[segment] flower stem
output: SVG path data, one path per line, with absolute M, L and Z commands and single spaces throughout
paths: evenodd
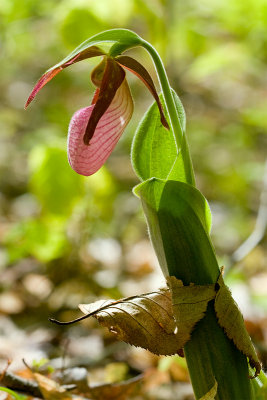
M 199 322 L 192 334 L 190 341 L 185 346 L 185 354 L 192 383 L 196 398 L 199 398 L 209 391 L 216 381 L 218 385 L 216 400 L 251 400 L 253 397 L 250 382 L 248 378 L 248 365 L 245 355 L 240 352 L 219 326 L 215 315 L 213 306 L 210 303 L 204 319 Z M 142 39 L 141 46 L 145 48 L 152 57 L 158 76 L 176 144 L 177 152 L 181 152 L 183 157 L 184 152 L 183 146 L 184 140 L 184 133 L 182 129 L 172 92 L 166 72 L 160 56 L 151 44 Z M 206 284 L 206 281 L 215 283 L 218 272 L 218 266 L 202 265 L 201 262 L 195 262 L 191 269 L 191 282 L 198 284 Z M 187 275 L 186 266 L 176 260 L 173 270 L 170 260 L 174 257 L 173 250 L 171 250 L 169 255 L 165 252 L 167 264 L 170 275 L 174 275 L 177 279 L 182 279 L 185 284 L 190 284 L 183 279 L 183 275 Z M 187 184 L 195 185 L 194 175 L 192 162 L 189 155 L 188 174 Z M 195 238 L 196 242 L 199 238 Z
M 183 151 L 182 144 L 183 146 L 183 136 L 184 134 L 180 122 L 174 99 L 172 93 L 172 91 L 165 68 L 163 63 L 158 53 L 154 47 L 148 42 L 142 39 L 141 46 L 147 50 L 153 60 L 158 76 L 159 81 L 161 86 L 163 96 L 170 121 L 170 123 L 176 144 L 177 152 L 178 153 Z M 190 177 L 188 180 L 191 184 L 195 186 L 195 180 L 192 162 L 190 157 L 189 168 L 189 173 Z

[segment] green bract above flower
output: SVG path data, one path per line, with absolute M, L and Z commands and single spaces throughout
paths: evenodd
M 28 99 L 25 107 L 27 107 L 42 87 L 61 71 L 65 68 L 73 64 L 88 58 L 99 56 L 104 56 L 99 65 L 94 69 L 91 75 L 92 81 L 97 88 L 90 106 L 78 110 L 73 116 L 70 122 L 68 134 L 68 159 L 71 166 L 76 172 L 82 175 L 88 176 L 96 172 L 105 162 L 111 153 L 131 118 L 133 111 L 133 102 L 126 78 L 124 68 L 132 72 L 140 78 L 150 91 L 157 103 L 161 117 L 161 121 L 164 126 L 169 129 L 155 86 L 151 77 L 146 69 L 136 60 L 128 56 L 119 56 L 114 58 L 106 54 L 103 50 L 96 46 L 92 46 L 77 54 L 71 59 L 48 70 L 40 79 L 35 86 Z

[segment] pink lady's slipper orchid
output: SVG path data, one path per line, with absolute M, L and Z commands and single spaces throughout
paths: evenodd
M 75 112 L 70 122 L 68 134 L 68 159 L 71 167 L 79 174 L 88 176 L 96 172 L 105 162 L 111 153 L 131 118 L 133 111 L 133 102 L 123 67 L 136 74 L 146 85 L 156 100 L 160 112 L 162 124 L 168 129 L 168 124 L 165 118 L 161 104 L 152 79 L 147 71 L 139 62 L 132 58 L 127 56 L 121 56 L 113 58 L 96 46 L 92 46 L 87 49 L 80 52 L 72 59 L 57 65 L 46 72 L 40 79 L 35 86 L 29 97 L 25 107 L 27 107 L 41 88 L 63 69 L 75 63 L 91 57 L 99 56 L 103 56 L 103 60 L 93 71 L 91 75 L 92 81 L 97 88 L 93 97 L 92 104 Z

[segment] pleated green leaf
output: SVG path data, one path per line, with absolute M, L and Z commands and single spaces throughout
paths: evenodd
M 215 380 L 214 386 L 203 396 L 198 400 L 215 400 L 215 395 L 216 397 L 218 385 L 216 381 Z
M 157 104 L 154 102 L 144 116 L 135 134 L 132 147 L 132 159 L 133 167 L 140 180 L 146 180 L 153 177 L 164 179 L 178 180 L 192 184 L 192 173 L 188 146 L 185 134 L 183 136 L 183 141 L 180 152 L 178 154 L 172 130 L 165 129 L 161 123 Z M 180 122 L 183 132 L 185 132 L 186 120 L 184 109 L 178 95 L 172 90 Z M 167 115 L 162 94 L 160 99 L 165 111 L 165 115 Z
M 260 374 L 254 379 L 251 381 L 253 394 L 254 395 L 253 399 L 258 400 L 266 400 L 267 398 L 267 377 L 265 373 L 261 370 Z
M 196 189 L 192 186 L 182 182 L 174 181 L 167 181 L 153 178 L 142 183 L 136 187 L 134 191 L 141 199 L 149 227 L 150 236 L 159 260 L 162 269 L 165 276 L 173 275 L 180 279 L 186 284 L 193 282 L 200 284 L 212 283 L 216 282 L 219 272 L 217 261 L 208 234 L 210 227 L 210 214 L 208 205 L 203 195 Z M 176 275 L 179 270 L 179 276 Z

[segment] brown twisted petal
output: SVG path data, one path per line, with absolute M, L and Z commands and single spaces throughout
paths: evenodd
M 140 78 L 142 81 L 147 87 L 153 96 L 158 106 L 160 114 L 161 120 L 162 125 L 167 129 L 169 129 L 169 126 L 164 114 L 163 108 L 158 95 L 153 81 L 150 75 L 146 69 L 136 60 L 128 56 L 120 56 L 116 58 L 117 62 Z
M 93 136 L 98 123 L 101 117 L 103 116 L 110 105 L 117 91 L 121 85 L 125 78 L 125 72 L 120 65 L 116 63 L 113 58 L 107 57 L 106 59 L 106 63 L 102 81 L 100 87 L 96 102 L 89 119 L 84 136 L 84 144 L 88 145 Z
M 102 61 L 95 67 L 91 73 L 91 80 L 95 86 L 100 87 L 102 82 L 106 66 L 107 61 L 107 57 L 104 57 Z
M 71 65 L 85 59 L 103 55 L 105 55 L 105 52 L 96 46 L 92 46 L 82 51 L 72 58 L 72 59 L 65 62 L 62 62 L 62 64 L 58 64 L 54 67 L 51 68 L 44 74 L 42 76 L 34 87 L 28 98 L 28 99 L 25 105 L 25 108 L 27 108 L 34 98 L 39 91 L 53 78 L 61 71 Z

